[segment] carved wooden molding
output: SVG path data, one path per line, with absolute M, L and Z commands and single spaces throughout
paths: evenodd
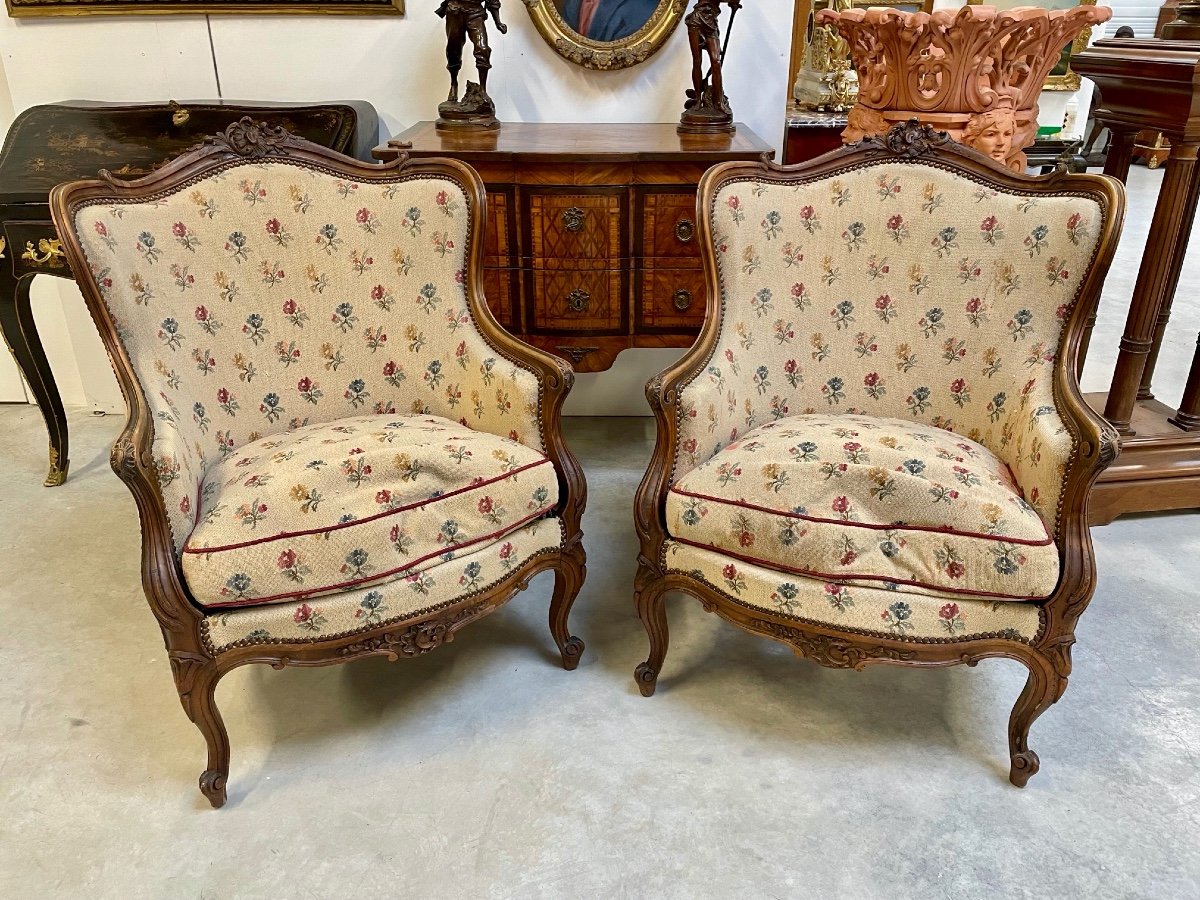
M 369 654 L 384 654 L 392 662 L 402 656 L 411 657 L 422 655 L 453 641 L 455 632 L 464 625 L 494 608 L 494 603 L 487 601 L 438 617 L 434 617 L 411 625 L 401 631 L 387 632 L 352 643 L 339 650 L 341 656 L 355 656 Z

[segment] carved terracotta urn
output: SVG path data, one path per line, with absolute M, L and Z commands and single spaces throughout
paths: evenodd
M 1025 148 L 1032 144 L 1037 134 L 1038 98 L 1047 76 L 1083 29 L 1108 20 L 1113 13 L 1109 7 L 1081 6 L 1063 10 L 1023 7 L 1001 11 L 989 6 L 965 6 L 960 9 L 923 13 L 876 7 L 819 11 L 816 22 L 835 26 L 849 44 L 860 88 L 842 139 L 847 143 L 886 133 L 893 124 L 914 118 L 948 132 L 950 136 L 1018 172 L 1026 166 Z

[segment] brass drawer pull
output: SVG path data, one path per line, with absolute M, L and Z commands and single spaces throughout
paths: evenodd
M 588 309 L 591 297 L 588 291 L 581 289 L 575 289 L 567 295 L 566 300 L 567 306 L 572 312 L 579 313 L 583 313 Z
M 562 211 L 562 217 L 563 225 L 568 231 L 577 233 L 583 229 L 585 222 L 585 214 L 583 209 L 574 206 Z
M 45 265 L 51 268 L 59 268 L 64 265 L 65 255 L 60 240 L 56 238 L 40 238 L 36 250 L 32 241 L 27 241 L 25 250 L 20 257 L 35 266 Z
M 680 312 L 685 312 L 691 307 L 693 298 L 691 291 L 684 289 L 678 289 L 673 296 L 673 304 L 676 310 Z
M 686 217 L 678 221 L 675 227 L 675 237 L 682 243 L 688 243 L 693 239 L 695 232 L 695 223 Z

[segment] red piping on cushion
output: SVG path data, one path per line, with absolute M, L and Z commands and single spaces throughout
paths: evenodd
M 274 595 L 263 598 L 248 598 L 244 600 L 236 601 L 209 603 L 198 601 L 205 609 L 224 609 L 266 605 L 286 600 L 301 600 L 316 594 L 332 594 L 360 585 L 376 582 L 383 584 L 380 580 L 412 568 L 417 565 L 451 550 L 467 548 L 488 540 L 494 541 L 513 533 L 530 522 L 543 516 L 554 507 L 548 506 L 543 509 L 515 523 L 508 528 L 461 543 L 450 545 L 446 548 L 419 558 L 394 569 L 359 579 L 338 584 L 314 587 L 303 591 Z
M 671 536 L 671 540 L 700 549 L 737 559 L 744 562 L 786 572 L 790 574 L 807 576 L 834 583 L 844 583 L 854 580 L 869 580 L 914 586 L 947 593 L 968 598 L 990 598 L 1029 602 L 1045 600 L 1048 595 L 1038 596 L 1026 596 L 984 591 L 968 591 L 946 586 L 929 584 L 912 579 L 904 579 L 859 573 L 838 575 L 790 566 L 774 561 L 763 560 L 711 545 L 704 545 L 682 538 Z
M 343 529 L 372 522 L 378 519 L 415 508 L 424 507 L 466 492 L 479 489 L 509 478 L 535 467 L 551 463 L 545 458 L 493 478 L 462 487 L 438 496 L 391 509 L 368 517 L 325 527 L 295 532 L 285 532 L 239 543 L 208 548 L 189 548 L 186 541 L 181 553 L 208 554 L 240 549 L 279 540 L 284 540 L 316 534 L 326 534 Z
M 961 537 L 1004 542 L 1029 546 L 1046 546 L 1054 542 L 1040 516 L 1036 517 L 1046 533 L 1046 540 L 1021 539 L 1005 536 L 959 531 L 950 527 L 876 524 L 817 517 L 764 507 L 741 500 L 733 501 L 693 492 L 672 485 L 670 492 L 737 508 L 745 508 L 780 516 L 802 520 L 820 524 L 829 524 L 874 530 L 899 531 L 913 531 L 954 535 Z

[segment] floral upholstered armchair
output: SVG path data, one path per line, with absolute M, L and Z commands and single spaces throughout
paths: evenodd
M 1011 782 L 1022 787 L 1040 765 L 1027 740 L 1030 725 L 1066 688 L 1075 625 L 1094 590 L 1094 565 L 1085 509 L 1090 487 L 1117 452 L 1116 433 L 1083 403 L 1075 376 L 1081 330 L 1095 306 L 1123 221 L 1124 194 L 1108 177 L 1057 173 L 1045 179 L 1012 174 L 928 128 L 911 123 L 796 168 L 731 163 L 710 171 L 699 188 L 704 260 L 710 291 L 708 318 L 695 347 L 646 387 L 659 424 L 656 452 L 638 493 L 635 518 L 642 545 L 635 599 L 652 647 L 635 675 L 644 695 L 653 694 L 669 642 L 663 595 L 686 592 L 735 625 L 789 644 L 797 653 L 827 666 L 860 668 L 874 662 L 936 667 L 1000 656 L 1019 659 L 1031 674 L 1010 718 Z
M 543 569 L 556 572 L 549 623 L 566 669 L 575 668 L 584 644 L 568 632 L 567 615 L 586 573 L 580 525 L 585 497 L 584 477 L 560 434 L 560 409 L 574 377 L 565 364 L 508 336 L 492 318 L 480 293 L 484 190 L 473 169 L 445 159 L 367 166 L 246 119 L 149 177 L 127 183 L 111 177 L 59 186 L 51 200 L 55 221 L 130 406 L 128 422 L 113 451 L 113 466 L 135 495 L 143 527 L 142 583 L 163 632 L 181 702 L 208 742 L 208 762 L 199 786 L 215 807 L 225 803 L 230 747 L 213 695 L 222 674 L 241 664 L 322 665 L 374 655 L 415 657 L 452 640 L 458 630 L 506 602 Z

